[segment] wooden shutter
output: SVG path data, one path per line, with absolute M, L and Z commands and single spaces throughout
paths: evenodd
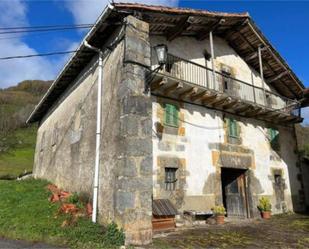
M 165 124 L 168 125 L 176 127 L 178 127 L 178 110 L 176 106 L 171 104 L 166 104 L 165 107 Z
M 268 133 L 269 131 L 269 138 L 271 146 L 274 150 L 278 150 L 279 148 L 279 131 L 273 128 L 269 128 Z
M 229 136 L 234 137 L 238 137 L 238 128 L 237 123 L 235 119 L 228 119 L 229 132 Z

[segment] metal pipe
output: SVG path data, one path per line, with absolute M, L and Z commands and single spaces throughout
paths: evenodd
M 215 72 L 214 57 L 214 49 L 213 38 L 213 34 L 211 30 L 209 33 L 210 42 L 211 56 L 212 67 L 213 83 L 213 88 L 215 88 Z
M 260 70 L 260 74 L 262 82 L 262 84 L 264 95 L 264 103 L 266 106 L 266 97 L 265 86 L 264 79 L 263 70 L 262 57 L 262 53 L 261 46 L 259 46 L 258 49 L 259 62 Z
M 87 41 L 84 41 L 84 45 L 88 48 L 95 51 L 99 54 L 99 59 L 98 70 L 99 68 L 98 77 L 98 81 L 97 102 L 97 107 L 96 128 L 96 140 L 95 161 L 94 175 L 93 196 L 92 218 L 92 223 L 96 223 L 97 217 L 97 208 L 98 198 L 99 176 L 100 155 L 101 135 L 101 128 L 102 104 L 102 100 L 103 68 L 103 51 L 98 48 L 89 45 Z

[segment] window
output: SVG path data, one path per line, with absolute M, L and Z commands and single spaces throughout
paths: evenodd
M 222 65 L 221 69 L 222 77 L 223 90 L 225 91 L 229 90 L 231 82 L 231 68 L 225 65 Z
M 269 138 L 271 147 L 275 150 L 278 150 L 279 148 L 279 131 L 273 128 L 269 128 Z
M 266 104 L 268 107 L 272 107 L 272 97 L 270 93 L 266 93 Z
M 179 119 L 179 113 L 178 109 L 175 105 L 169 104 L 165 104 L 165 109 L 164 120 L 165 125 L 174 126 L 174 127 L 178 127 Z
M 274 177 L 275 183 L 276 185 L 280 185 L 282 181 L 282 176 L 279 174 L 275 174 Z
M 176 181 L 177 183 L 176 174 L 177 168 L 165 168 L 165 189 L 168 190 L 175 190 L 176 188 Z
M 236 120 L 231 118 L 229 119 L 228 120 L 228 135 L 231 137 L 238 138 L 239 136 L 238 125 Z

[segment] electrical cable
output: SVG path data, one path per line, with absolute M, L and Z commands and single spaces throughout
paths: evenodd
M 68 51 L 54 52 L 48 53 L 36 54 L 24 55 L 12 56 L 4 57 L 0 57 L 0 60 L 5 60 L 16 59 L 20 59 L 34 57 L 40 57 L 45 56 L 60 55 L 67 54 L 76 52 L 78 50 L 71 50 L 73 51 Z

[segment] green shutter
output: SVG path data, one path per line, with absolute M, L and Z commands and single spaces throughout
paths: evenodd
M 270 142 L 271 147 L 275 150 L 279 149 L 279 131 L 273 128 L 269 128 L 269 132 L 268 130 L 269 134 Z
M 171 104 L 165 104 L 165 124 L 171 126 L 178 127 L 178 119 L 179 119 L 178 115 L 178 110 L 176 106 Z
M 234 119 L 228 119 L 229 135 L 230 137 L 234 137 L 238 138 L 238 128 L 237 121 Z

